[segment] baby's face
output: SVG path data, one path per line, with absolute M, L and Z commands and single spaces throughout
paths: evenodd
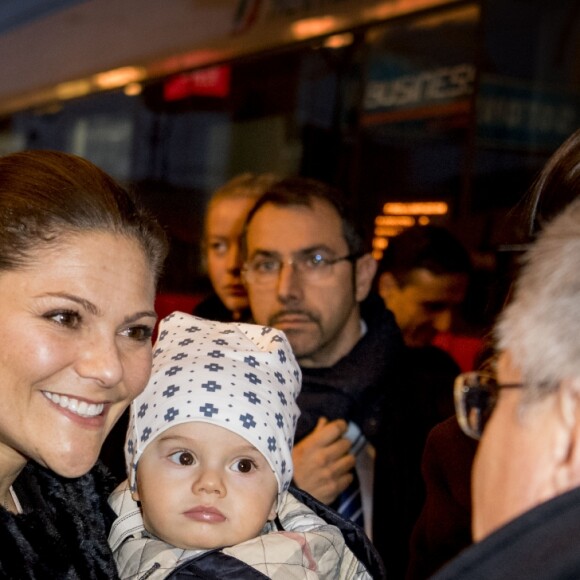
M 211 549 L 234 545 L 258 536 L 266 521 L 275 518 L 278 488 L 276 477 L 263 455 L 250 443 L 238 435 L 222 427 L 202 422 L 194 422 L 177 425 L 165 431 L 147 446 L 138 463 L 137 476 L 137 491 L 133 497 L 141 502 L 145 527 L 156 536 L 173 545 L 185 549 Z

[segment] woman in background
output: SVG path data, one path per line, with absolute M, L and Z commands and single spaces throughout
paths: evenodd
M 249 321 L 250 315 L 247 294 L 241 278 L 241 269 L 240 242 L 245 219 L 256 200 L 272 185 L 280 179 L 273 174 L 267 173 L 261 174 L 245 173 L 235 177 L 213 193 L 206 212 L 203 243 L 205 259 L 209 278 L 214 292 L 194 308 L 193 314 L 205 318 L 223 322 L 238 321 Z

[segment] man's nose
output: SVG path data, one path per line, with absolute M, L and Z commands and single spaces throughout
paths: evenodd
M 439 333 L 446 332 L 450 329 L 452 321 L 452 313 L 451 309 L 446 309 L 436 314 L 433 320 L 433 326 Z
M 278 297 L 283 303 L 301 298 L 302 294 L 302 281 L 299 273 L 293 263 L 285 262 L 281 264 L 277 282 L 277 291 Z

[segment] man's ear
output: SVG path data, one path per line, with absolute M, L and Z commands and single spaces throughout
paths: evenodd
M 389 272 L 383 272 L 378 279 L 378 291 L 384 302 L 387 307 L 390 299 L 394 291 L 398 290 L 399 288 L 397 281 L 393 275 Z
M 367 253 L 357 259 L 355 266 L 355 297 L 357 302 L 361 302 L 366 298 L 370 291 L 377 268 L 377 263 L 370 253 Z
M 557 399 L 558 411 L 561 427 L 555 449 L 557 465 L 555 484 L 560 494 L 572 488 L 580 485 L 580 379 L 571 379 L 562 381 L 555 395 Z

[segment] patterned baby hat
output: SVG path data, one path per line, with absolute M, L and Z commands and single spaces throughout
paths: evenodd
M 293 472 L 292 451 L 296 423 L 300 413 L 296 401 L 301 385 L 301 372 L 285 335 L 276 329 L 252 324 L 215 322 L 180 312 L 174 312 L 160 322 L 158 338 L 154 348 L 152 375 L 145 389 L 132 403 L 125 452 L 129 481 L 132 491 L 136 485 L 135 475 L 139 458 L 148 444 L 165 430 L 177 424 L 195 421 L 207 422 L 226 428 L 247 440 L 263 454 L 275 474 L 278 484 L 278 502 L 291 481 Z

